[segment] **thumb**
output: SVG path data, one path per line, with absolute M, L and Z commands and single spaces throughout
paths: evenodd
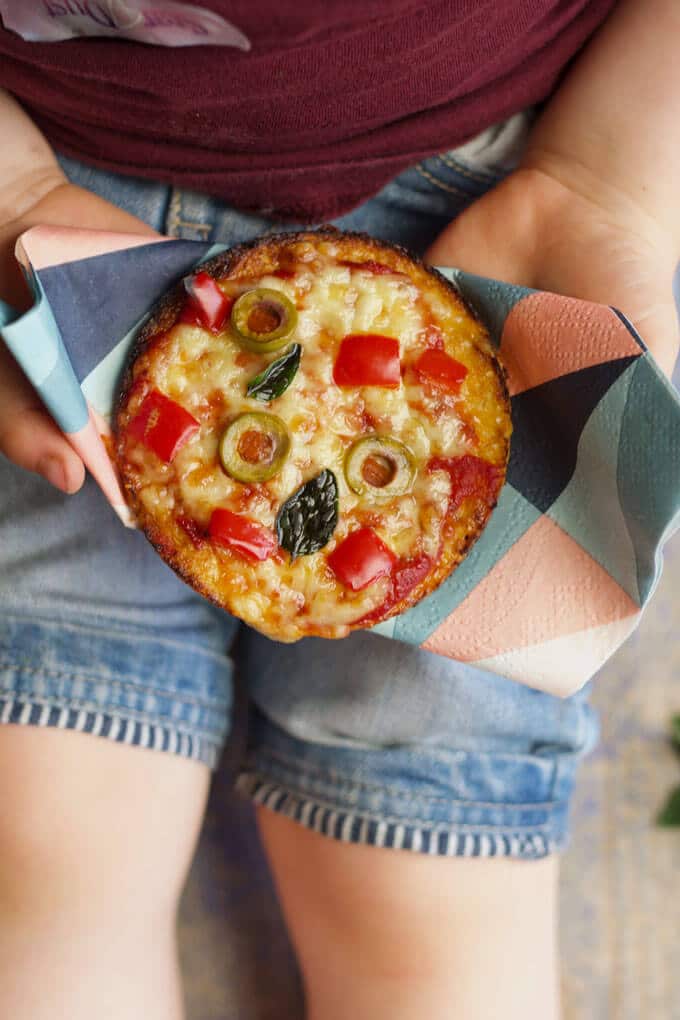
M 83 463 L 45 410 L 37 394 L 28 382 L 13 358 L 0 340 L 0 452 L 17 465 L 41 475 L 57 488 L 66 493 L 74 493 L 82 486 L 85 475 Z

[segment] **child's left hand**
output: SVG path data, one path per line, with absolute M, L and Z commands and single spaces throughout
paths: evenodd
M 425 255 L 428 262 L 435 265 L 451 265 L 483 276 L 615 306 L 631 319 L 666 374 L 671 375 L 678 348 L 678 320 L 671 287 L 678 257 L 674 238 L 664 225 L 605 185 L 577 189 L 544 169 L 521 168 L 471 206 L 442 233 Z

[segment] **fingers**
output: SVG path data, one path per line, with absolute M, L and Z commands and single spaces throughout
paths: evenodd
M 45 410 L 36 394 L 14 360 L 0 340 L 0 452 L 18 466 L 41 475 L 57 488 L 68 494 L 75 493 L 83 484 L 85 473 L 83 463 Z

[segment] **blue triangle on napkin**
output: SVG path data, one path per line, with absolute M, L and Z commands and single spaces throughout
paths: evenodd
M 512 397 L 513 436 L 507 475 L 508 482 L 541 512 L 545 513 L 567 486 L 575 470 L 579 443 L 584 425 L 607 391 L 633 361 L 637 361 L 637 356 L 628 356 L 589 367 L 552 379 Z
M 84 379 L 166 291 L 207 254 L 212 246 L 192 241 L 174 240 L 135 247 L 39 270 L 40 280 L 63 337 L 67 339 L 68 352 L 78 379 Z M 73 294 L 78 294 L 78 301 L 73 300 Z

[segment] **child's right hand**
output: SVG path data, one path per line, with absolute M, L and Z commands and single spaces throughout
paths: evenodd
M 14 247 L 17 237 L 32 226 L 39 224 L 82 227 L 128 233 L 157 235 L 148 225 L 90 192 L 68 183 L 42 136 L 20 108 L 7 94 L 0 92 L 0 136 L 14 140 L 10 151 L 0 152 L 0 298 L 21 309 L 30 306 L 30 297 L 14 256 Z M 84 479 L 84 465 L 45 410 L 38 396 L 0 339 L 0 453 L 21 467 L 40 474 L 62 491 L 72 494 L 80 488 Z

